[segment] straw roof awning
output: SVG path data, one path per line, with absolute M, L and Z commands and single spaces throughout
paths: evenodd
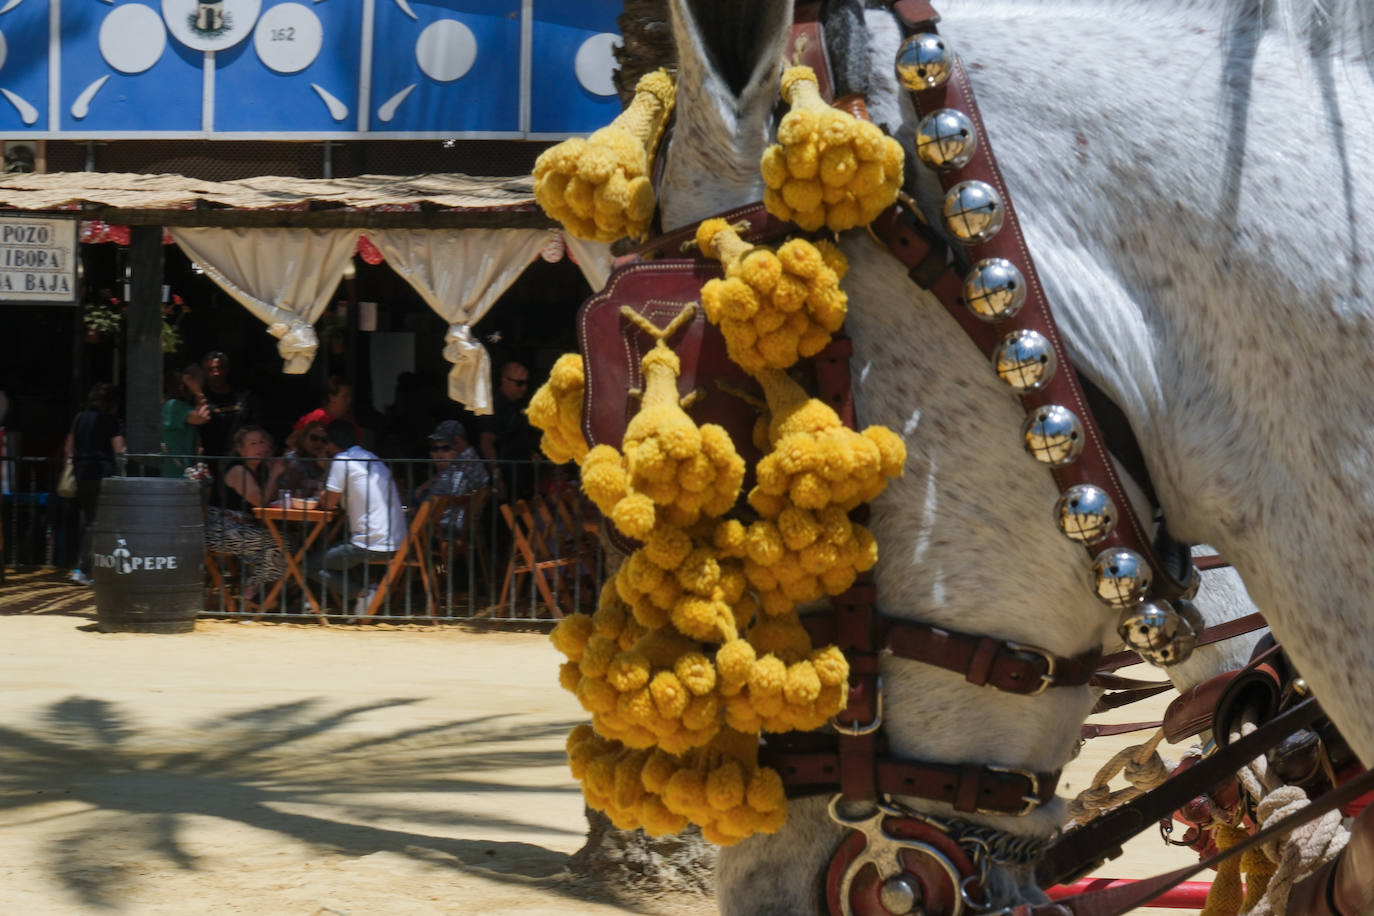
M 269 176 L 219 182 L 168 174 L 73 172 L 40 174 L 0 174 L 0 210 L 58 212 L 80 211 L 82 218 L 127 225 L 252 227 L 257 226 L 463 228 L 539 228 L 555 226 L 535 204 L 530 177 L 481 178 L 454 173 L 405 176 L 368 175 L 333 179 L 303 179 Z

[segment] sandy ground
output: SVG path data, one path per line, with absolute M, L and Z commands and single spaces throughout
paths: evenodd
M 0 913 L 25 915 L 296 914 L 303 916 L 423 916 L 434 914 L 714 913 L 712 901 L 695 898 L 611 902 L 592 898 L 561 875 L 566 858 L 581 846 L 585 827 L 581 797 L 563 762 L 562 739 L 582 711 L 554 682 L 556 655 L 541 634 L 202 622 L 193 635 L 157 636 L 96 633 L 89 618 L 68 613 L 13 613 L 0 592 Z M 1166 870 L 1187 860 L 1148 835 L 1102 873 L 1130 877 Z M 1076 792 L 1123 740 L 1099 739 L 1071 766 L 1060 794 Z

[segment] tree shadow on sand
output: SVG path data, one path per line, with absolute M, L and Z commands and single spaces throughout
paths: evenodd
M 556 785 L 544 785 L 528 768 L 565 766 L 563 751 L 523 745 L 564 735 L 573 723 L 526 723 L 503 716 L 477 717 L 379 735 L 352 728 L 359 716 L 418 702 L 406 699 L 379 700 L 335 710 L 317 699 L 255 708 L 198 723 L 193 731 L 142 729 L 116 705 L 97 699 L 73 697 L 48 706 L 42 724 L 29 731 L 0 727 L 0 832 L 48 820 L 74 817 L 73 827 L 34 856 L 89 909 L 115 910 L 141 876 L 108 852 L 112 839 L 138 849 L 127 860 L 162 861 L 180 870 L 196 871 L 198 859 L 182 838 L 189 817 L 211 816 L 273 833 L 324 853 L 356 858 L 386 851 L 420 862 L 585 899 L 586 893 L 562 880 L 568 856 L 535 844 L 463 838 L 466 829 L 498 828 L 512 832 L 582 834 L 520 819 L 512 813 L 473 813 L 459 798 L 487 793 L 578 793 L 565 772 Z M 56 813 L 39 809 L 55 801 L 84 804 L 85 810 Z

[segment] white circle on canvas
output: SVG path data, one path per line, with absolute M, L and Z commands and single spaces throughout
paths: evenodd
M 254 42 L 256 53 L 264 65 L 278 73 L 294 73 L 304 69 L 314 62 L 322 47 L 323 31 L 321 21 L 311 9 L 298 3 L 285 3 L 271 8 L 262 15 L 254 32 Z
M 7 58 L 7 42 L 3 33 L 3 31 L 0 31 L 0 68 L 2 68 Z
M 220 0 L 220 9 L 229 24 L 222 30 L 214 33 L 200 32 L 192 27 L 199 5 L 198 0 L 162 0 L 162 15 L 168 31 L 177 41 L 189 48 L 200 51 L 220 51 L 233 47 L 252 33 L 261 8 L 262 0 Z
M 475 61 L 477 53 L 477 41 L 471 30 L 461 22 L 451 19 L 441 19 L 427 26 L 416 41 L 415 54 L 418 65 L 425 75 L 438 82 L 449 82 L 459 79 L 469 71 Z
M 101 55 L 112 68 L 122 73 L 133 74 L 144 72 L 156 64 L 166 48 L 166 33 L 162 21 L 154 10 L 141 4 L 126 4 L 111 10 L 102 23 L 99 31 L 98 44 Z
M 613 33 L 600 33 L 585 40 L 579 48 L 575 57 L 574 66 L 576 77 L 583 88 L 598 96 L 611 96 L 617 94 L 612 78 L 615 67 L 614 50 L 621 45 L 620 35 Z

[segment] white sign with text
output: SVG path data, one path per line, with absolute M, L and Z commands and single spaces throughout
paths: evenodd
M 77 220 L 6 217 L 0 217 L 0 301 L 75 304 L 77 297 Z

